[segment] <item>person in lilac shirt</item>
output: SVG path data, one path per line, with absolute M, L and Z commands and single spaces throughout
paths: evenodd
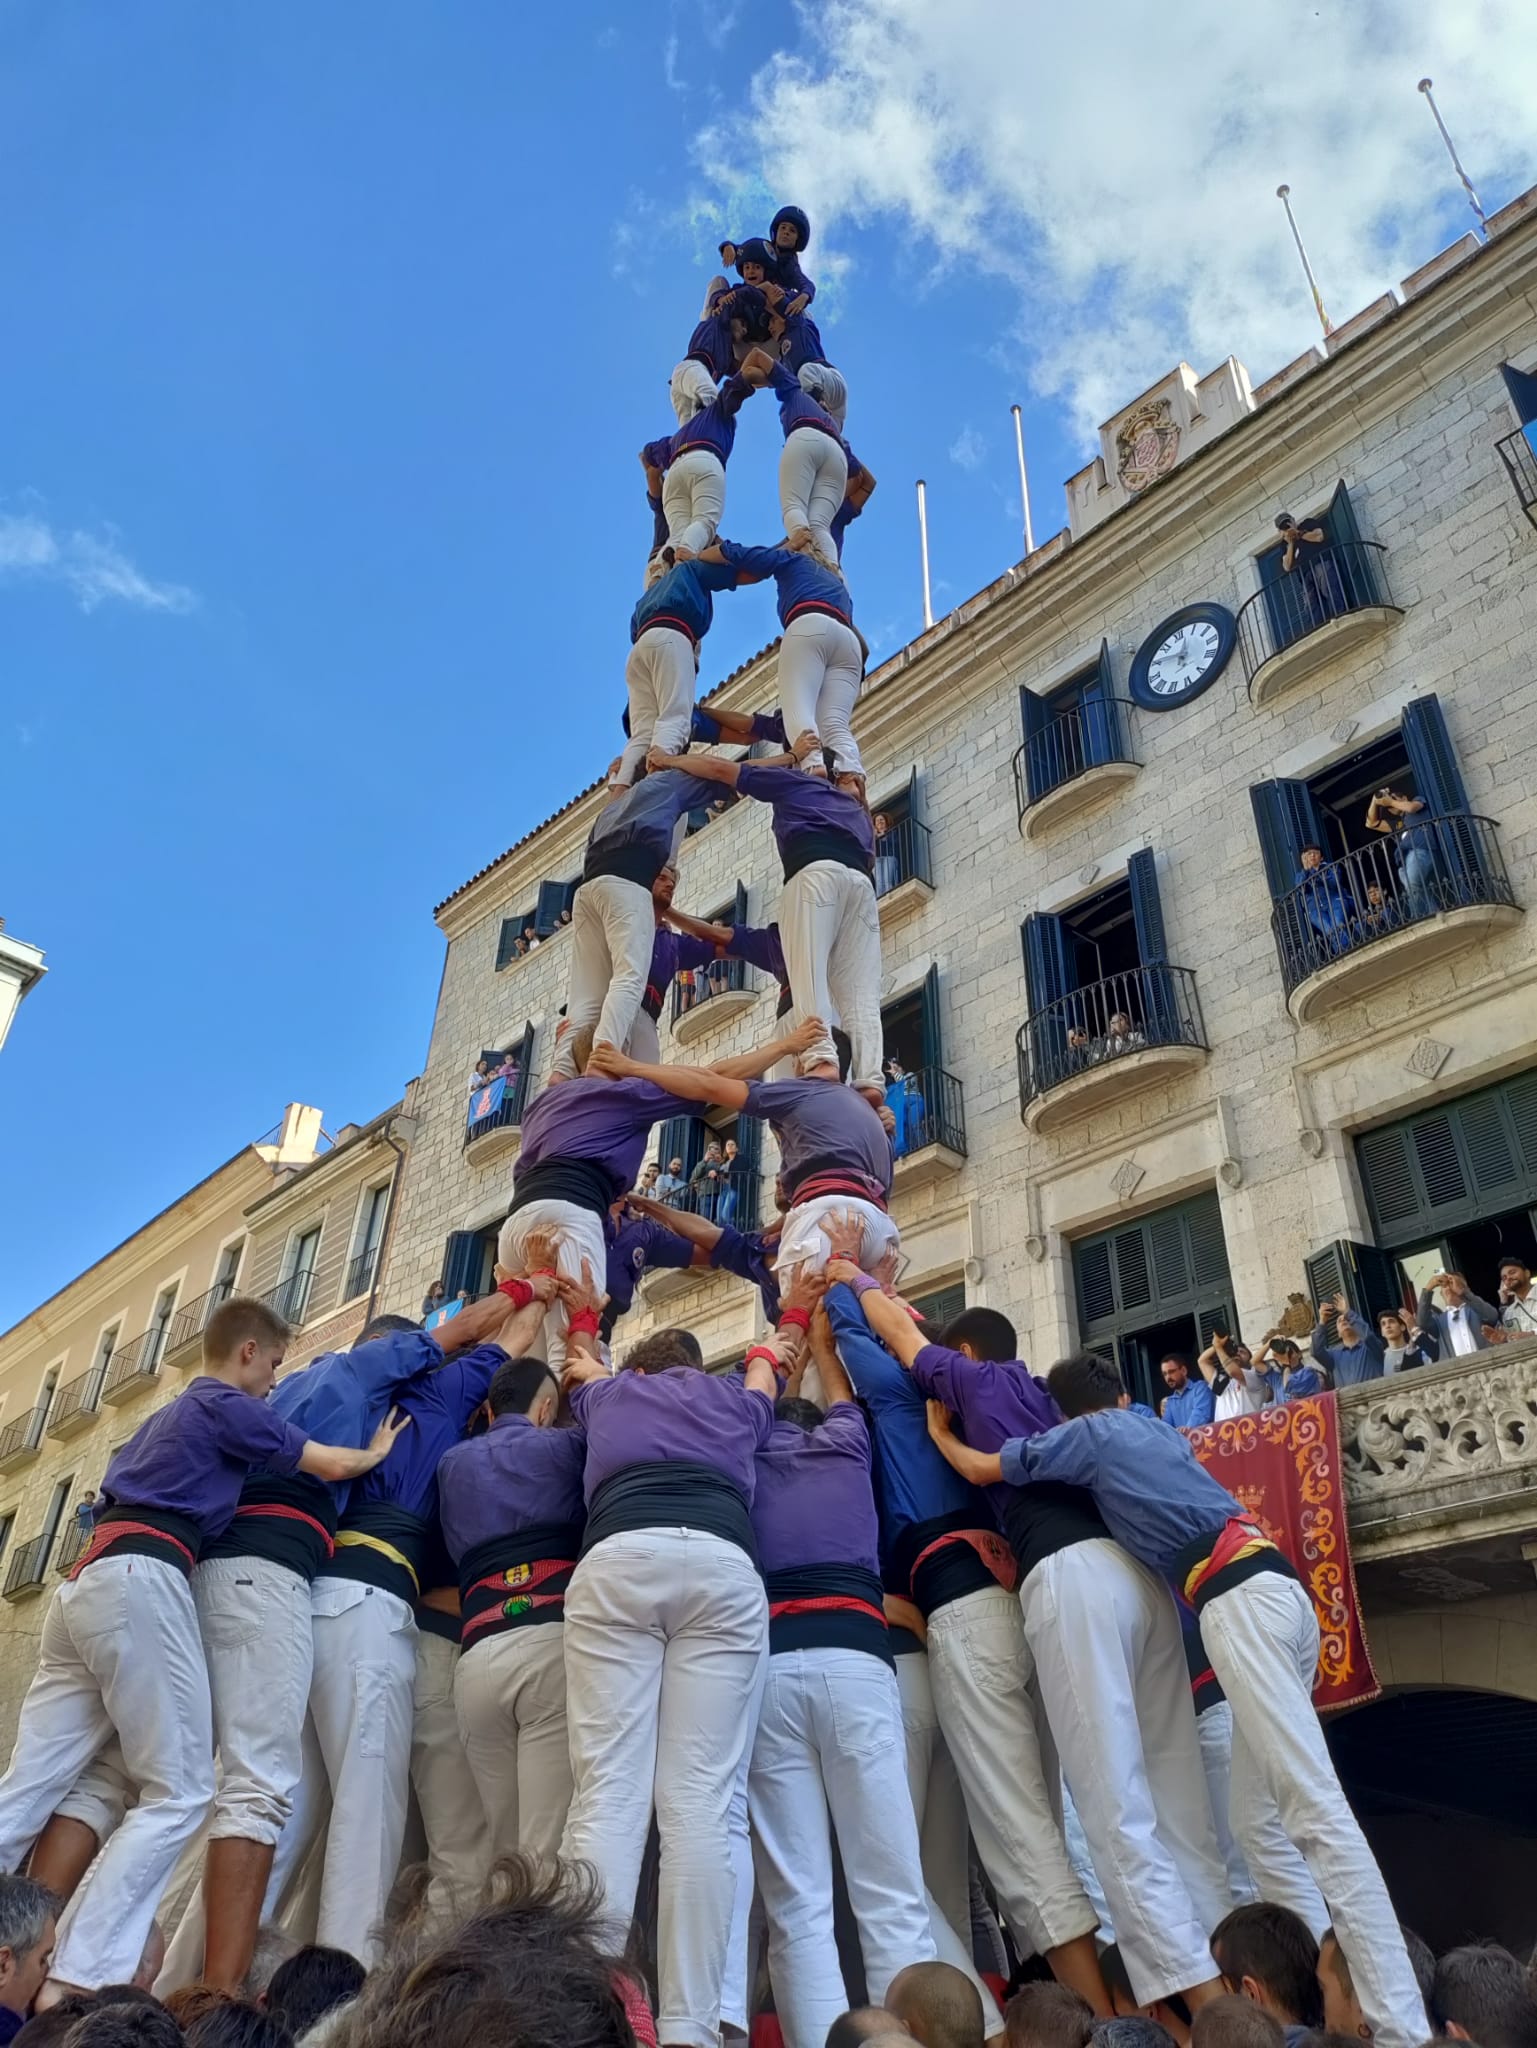
M 454 1680 L 455 1705 L 466 1757 L 485 1807 L 495 1856 L 521 1853 L 550 1860 L 559 1849 L 571 1795 L 564 1661 L 564 1593 L 575 1565 L 586 1516 L 582 1487 L 587 1443 L 581 1428 L 558 1428 L 559 1386 L 542 1361 L 524 1356 L 501 1365 L 489 1384 L 486 1432 L 447 1451 L 438 1474 L 443 1538 L 459 1573 L 463 1645 Z
M 696 555 L 714 540 L 723 516 L 727 465 L 734 444 L 737 411 L 758 385 L 744 374 L 733 374 L 708 403 L 671 434 L 645 444 L 639 454 L 650 487 L 653 473 L 661 473 L 662 510 L 667 523 L 669 544 Z
M 277 1415 L 266 1403 L 291 1332 L 265 1303 L 235 1297 L 213 1313 L 203 1335 L 203 1371 L 143 1425 L 109 1463 L 101 1486 L 105 1504 L 86 1552 L 54 1596 L 43 1626 L 39 1667 L 24 1701 L 9 1769 L 0 1785 L 0 1869 L 15 1870 L 56 1805 L 114 1731 L 140 1796 L 73 1897 L 60 1925 L 50 1981 L 65 1989 L 90 1990 L 132 1978 L 170 1874 L 214 1800 L 213 1739 L 207 1672 L 189 1580 L 201 1544 L 229 1526 L 249 1472 L 307 1473 L 332 1483 L 358 1477 L 384 1458 L 404 1424 L 387 1417 L 364 1450 L 318 1443 Z
M 818 1308 L 812 1335 L 827 1412 L 792 1394 L 778 1400 L 769 1440 L 759 1451 L 752 1521 L 770 1604 L 769 1672 L 753 1748 L 748 1794 L 756 1869 L 768 1924 L 769 1964 L 787 2048 L 816 2048 L 847 2003 L 834 1932 L 834 1889 L 830 1815 L 860 1942 L 869 1999 L 878 2005 L 897 1970 L 936 1955 L 922 1882 L 918 1829 L 907 1781 L 906 1739 L 885 1618 L 869 1428 Z
M 999 1480 L 986 1489 L 1020 1563 L 1019 1606 L 1048 1721 L 1106 1897 L 1136 1998 L 1143 2005 L 1178 1994 L 1198 2002 L 1223 1988 L 1212 1972 L 1206 1935 L 1227 1906 L 1227 1879 L 1212 1826 L 1178 1616 L 1166 1585 L 1113 1541 L 1091 1495 L 1072 1485 L 1015 1487 Z M 1018 1359 L 1016 1330 L 996 1309 L 970 1307 L 948 1325 L 939 1344 L 925 1344 L 902 1306 L 867 1286 L 860 1301 L 871 1327 L 906 1366 L 929 1399 L 954 1415 L 965 1444 L 983 1453 L 1046 1435 L 1062 1418 L 1046 1386 Z
M 778 477 L 781 508 L 787 544 L 795 550 L 809 550 L 825 568 L 837 570 L 839 560 L 830 527 L 845 497 L 849 472 L 848 455 L 836 422 L 783 364 L 761 349 L 748 356 L 742 374 L 751 384 L 771 386 L 778 400 L 783 444 Z
M 715 399 L 718 384 L 731 373 L 738 359 L 768 338 L 768 306 L 762 291 L 746 283 L 731 288 L 725 276 L 715 275 L 708 286 L 700 320 L 693 330 L 684 356 L 671 373 L 670 396 L 680 427 Z
M 718 2035 L 737 1887 L 721 1880 L 732 1864 L 730 1809 L 755 1722 L 767 1653 L 767 1604 L 757 1566 L 750 1518 L 758 1453 L 772 1433 L 775 1378 L 768 1355 L 750 1353 L 743 1377 L 707 1375 L 697 1341 L 686 1331 L 660 1331 L 633 1350 L 612 1378 L 591 1346 L 598 1311 L 589 1268 L 582 1289 L 567 1287 L 570 1301 L 581 1299 L 563 1381 L 576 1422 L 586 1433 L 586 1534 L 565 1603 L 567 1713 L 574 1792 L 560 1854 L 590 1863 L 599 1879 L 605 1928 L 618 1951 L 627 1934 L 653 1809 L 661 1838 L 658 2036 L 663 2042 L 705 2044 Z
M 700 645 L 713 624 L 713 593 L 734 587 L 730 566 L 694 561 L 668 563 L 654 558 L 654 573 L 648 571 L 647 586 L 631 612 L 631 647 L 626 663 L 626 742 L 612 786 L 631 786 L 653 745 L 672 752 L 681 751 L 690 737 Z M 668 541 L 664 519 L 657 546 L 663 549 Z M 661 502 L 658 476 L 658 510 Z

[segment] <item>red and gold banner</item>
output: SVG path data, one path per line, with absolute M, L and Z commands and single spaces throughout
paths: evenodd
M 1308 1399 L 1269 1406 L 1257 1413 L 1186 1432 L 1195 1454 L 1293 1564 L 1314 1602 L 1321 1634 L 1320 1661 L 1312 1698 L 1320 1714 L 1362 1704 L 1381 1694 L 1362 1626 L 1349 1546 L 1335 1396 L 1330 1392 Z

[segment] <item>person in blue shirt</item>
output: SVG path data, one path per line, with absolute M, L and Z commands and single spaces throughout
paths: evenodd
M 1385 1346 L 1381 1337 L 1349 1305 L 1344 1295 L 1338 1295 L 1318 1307 L 1319 1321 L 1310 1338 L 1310 1353 L 1336 1387 L 1360 1384 L 1383 1376 Z
M 1325 957 L 1347 950 L 1353 907 L 1352 900 L 1336 869 L 1326 863 L 1323 850 L 1315 844 L 1302 848 L 1295 884 L 1303 914 Z
M 723 276 L 716 275 L 708 286 L 701 318 L 692 333 L 684 356 L 671 373 L 670 396 L 680 428 L 715 399 L 718 384 L 731 373 L 742 355 L 769 338 L 767 302 L 762 291 L 746 283 L 732 288 Z
M 1276 1335 L 1267 1337 L 1253 1360 L 1253 1369 L 1264 1381 L 1276 1401 L 1289 1402 L 1310 1398 L 1325 1391 L 1329 1384 L 1328 1375 L 1314 1363 L 1306 1362 L 1298 1345 L 1285 1336 Z
M 1192 1377 L 1188 1361 L 1180 1354 L 1171 1352 L 1162 1359 L 1160 1366 L 1161 1375 L 1169 1391 L 1161 1405 L 1162 1420 L 1176 1428 L 1189 1429 L 1207 1426 L 1215 1420 L 1215 1397 L 1209 1384 L 1200 1376 Z
M 944 1455 L 960 1475 L 978 1485 L 1059 1483 L 1088 1489 L 1114 1540 L 1174 1585 L 1196 1610 L 1203 1645 L 1232 1710 L 1234 1728 L 1230 1801 L 1232 1828 L 1262 1896 L 1315 1917 L 1326 1900 L 1377 2048 L 1417 2048 L 1425 2033 L 1424 2006 L 1387 1888 L 1341 1787 L 1312 1701 L 1321 1638 L 1314 1603 L 1289 1562 L 1177 1432 L 1120 1409 L 1122 1384 L 1114 1364 L 1082 1352 L 1053 1366 L 1045 1382 L 1066 1421 L 1041 1435 L 1010 1440 L 999 1453 L 983 1454 L 956 1440 L 945 1410 L 932 1403 L 928 1423 Z
M 711 401 L 671 434 L 647 443 L 639 453 L 650 490 L 654 473 L 660 473 L 662 510 L 667 524 L 669 544 L 697 553 L 714 539 L 721 522 L 725 500 L 726 466 L 734 445 L 737 412 L 757 387 L 757 382 L 739 374 L 730 377 Z
M 769 385 L 778 397 L 783 444 L 778 477 L 782 518 L 789 547 L 810 551 L 825 568 L 837 569 L 839 559 L 830 529 L 846 495 L 850 462 L 836 422 L 780 362 L 761 349 L 750 354 L 743 366 L 743 375 L 755 385 Z
M 810 243 L 809 217 L 798 207 L 786 206 L 779 209 L 771 221 L 767 238 L 722 241 L 718 249 L 724 264 L 741 269 L 744 263 L 756 262 L 758 269 L 771 266 L 773 278 L 790 297 L 784 302 L 799 312 L 811 304 L 816 294 L 815 284 L 806 276 L 798 259 Z

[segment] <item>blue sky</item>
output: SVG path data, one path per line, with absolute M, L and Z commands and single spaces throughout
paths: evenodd
M 1149 242 L 1144 152 L 1102 150 L 1079 221 L 1064 108 L 1084 134 L 1100 117 L 1104 37 L 1083 26 L 1039 65 L 1010 45 L 1021 9 L 970 0 L 934 50 L 920 0 L 839 0 L 808 15 L 693 4 L 528 9 L 503 0 L 213 8 L 178 0 L 107 9 L 73 0 L 0 0 L 0 234 L 9 394 L 0 455 L 0 914 L 49 958 L 0 1058 L 0 1327 L 6 1326 L 301 1099 L 339 1126 L 392 1102 L 424 1058 L 443 947 L 431 906 L 599 771 L 617 744 L 627 624 L 649 533 L 634 451 L 669 424 L 666 377 L 688 334 L 721 223 L 751 231 L 781 198 L 812 207 L 824 338 L 850 384 L 849 438 L 882 487 L 849 544 L 850 583 L 877 656 L 920 626 L 913 479 L 928 477 L 937 610 L 963 598 L 1019 556 L 1019 508 L 1008 405 L 1023 401 L 1038 539 L 1063 524 L 1061 481 L 1086 458 L 1085 428 L 1187 353 L 1201 370 L 1233 347 L 1258 378 L 1307 343 L 1307 319 L 1272 190 L 1289 163 L 1212 111 L 1160 201 L 1199 262 Z M 1330 105 L 1288 142 L 1296 203 L 1340 148 L 1365 151 L 1395 200 L 1363 180 L 1352 209 L 1314 195 L 1340 317 L 1463 228 L 1412 89 L 1417 44 L 1382 87 L 1393 144 L 1330 140 Z M 1530 182 L 1529 84 L 1472 39 L 1437 58 L 1489 167 L 1490 205 Z M 777 534 L 777 419 L 764 399 L 748 407 L 730 474 L 727 530 L 750 540 Z M 773 635 L 771 596 L 755 590 L 721 605 L 705 658 L 706 687 Z M 1210 221 L 1238 154 L 1253 212 Z M 999 114 L 998 68 L 1013 66 L 1020 92 Z M 1406 160 L 1424 195 L 1402 201 Z

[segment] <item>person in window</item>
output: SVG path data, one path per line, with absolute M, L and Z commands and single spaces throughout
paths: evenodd
M 876 895 L 881 896 L 896 888 L 899 880 L 899 863 L 895 839 L 890 830 L 890 822 L 886 813 L 875 813 L 872 819 L 875 841 L 874 882 Z
M 534 923 L 531 921 L 525 926 L 523 935 L 525 950 L 530 952 L 540 946 L 542 941 Z
M 738 1207 L 739 1192 L 746 1171 L 745 1162 L 741 1161 L 737 1139 L 729 1138 L 725 1142 L 719 1182 L 719 1199 L 715 1219 L 722 1227 L 733 1225 Z
M 660 1168 L 658 1163 L 652 1161 L 643 1170 L 637 1188 L 639 1194 L 646 1197 L 656 1197 Z
M 1356 943 L 1366 943 L 1398 928 L 1403 919 L 1398 904 L 1387 896 L 1381 884 L 1374 882 L 1367 885 L 1363 902 L 1353 928 Z
M 1385 1347 L 1383 1366 L 1384 1374 L 1388 1375 L 1434 1363 L 1439 1355 L 1435 1338 L 1425 1333 L 1416 1325 L 1411 1326 L 1401 1312 L 1385 1311 L 1378 1315 L 1378 1328 Z
M 1094 1043 L 1090 1053 L 1091 1060 L 1097 1063 L 1146 1046 L 1145 1034 L 1134 1027 L 1129 1014 L 1119 1010 L 1110 1017 L 1106 1033 Z
M 1412 921 L 1432 915 L 1435 907 L 1430 886 L 1435 875 L 1434 832 L 1428 823 L 1416 823 L 1416 816 L 1427 809 L 1423 799 L 1407 797 L 1385 786 L 1371 797 L 1365 820 L 1368 829 L 1394 837 L 1398 861 L 1398 872 L 1404 888 L 1406 916 Z
M 1197 1357 L 1198 1369 L 1212 1391 L 1214 1402 L 1214 1420 L 1219 1423 L 1257 1412 L 1267 1405 L 1271 1392 L 1263 1376 L 1254 1369 L 1251 1353 L 1224 1333 L 1213 1333 L 1211 1345 Z
M 424 1319 L 443 1305 L 446 1292 L 443 1282 L 436 1279 L 429 1287 L 422 1300 L 420 1314 Z
M 476 1064 L 469 1079 L 468 1092 L 472 1097 L 487 1086 L 494 1077 L 491 1062 L 482 1057 Z
M 1385 1343 L 1349 1305 L 1343 1293 L 1319 1305 L 1318 1320 L 1310 1340 L 1310 1350 L 1315 1362 L 1330 1374 L 1336 1387 L 1355 1385 L 1383 1376 Z
M 1435 1337 L 1442 1361 L 1486 1348 L 1492 1340 L 1487 1331 L 1500 1326 L 1500 1314 L 1496 1307 L 1474 1294 L 1461 1274 L 1441 1272 L 1433 1275 L 1418 1297 L 1416 1319 L 1422 1331 Z M 1434 1296 L 1439 1288 L 1446 1307 L 1436 1307 Z
M 1331 955 L 1345 950 L 1349 942 L 1352 902 L 1336 868 L 1326 863 L 1323 849 L 1314 843 L 1302 848 L 1296 881 L 1304 916 L 1319 939 L 1325 953 Z
M 925 1106 L 917 1076 L 908 1072 L 900 1060 L 893 1056 L 885 1062 L 885 1100 L 895 1119 L 892 1146 L 893 1157 L 898 1158 L 922 1146 Z
M 1499 1304 L 1502 1311 L 1500 1320 L 1510 1337 L 1537 1336 L 1537 1291 L 1533 1290 L 1531 1269 L 1518 1259 L 1508 1259 L 1501 1262 L 1500 1273 Z
M 686 1183 L 683 1177 L 683 1162 L 680 1157 L 671 1159 L 665 1172 L 658 1175 L 653 1192 L 658 1200 L 672 1204 L 686 1189 Z
M 1062 1058 L 1062 1067 L 1064 1075 L 1076 1073 L 1088 1065 L 1093 1057 L 1093 1045 L 1087 1032 L 1082 1027 L 1074 1026 L 1067 1033 L 1066 1046 Z
M 493 1079 L 500 1078 L 506 1083 L 506 1091 L 510 1095 L 516 1087 L 521 1071 L 519 1056 L 509 1050 L 491 1074 Z
M 97 1495 L 93 1489 L 86 1489 L 74 1510 L 76 1520 L 83 1532 L 88 1533 L 94 1528 L 97 1510 Z
M 689 1193 L 693 1199 L 690 1206 L 699 1214 L 709 1220 L 716 1220 L 717 1205 L 725 1186 L 723 1147 L 718 1141 L 711 1141 L 689 1179 Z
M 1270 1332 L 1264 1340 L 1260 1352 L 1253 1357 L 1253 1369 L 1269 1389 L 1273 1400 L 1280 1403 L 1301 1400 L 1327 1391 L 1328 1377 L 1315 1362 L 1307 1362 L 1295 1341 L 1277 1332 Z
M 1284 574 L 1296 580 L 1286 587 L 1289 600 L 1289 625 L 1293 634 L 1307 631 L 1338 615 L 1344 608 L 1338 573 L 1328 547 L 1325 529 L 1315 521 L 1300 525 L 1289 512 L 1281 512 L 1274 522 L 1284 544 L 1281 565 Z
M 1172 1427 L 1189 1429 L 1206 1426 L 1215 1420 L 1215 1406 L 1212 1391 L 1203 1378 L 1192 1378 L 1186 1358 L 1171 1352 L 1160 1361 L 1160 1372 L 1169 1394 L 1160 1402 L 1160 1417 Z

